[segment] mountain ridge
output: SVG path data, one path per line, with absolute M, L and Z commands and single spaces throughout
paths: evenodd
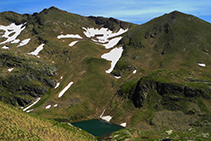
M 9 28 L 8 24 L 12 22 L 24 24 L 19 35 L 15 39 L 0 46 L 2 53 L 9 57 L 0 57 L 1 61 L 1 76 L 0 91 L 2 88 L 5 92 L 4 96 L 9 93 L 14 98 L 11 102 L 16 102 L 17 107 L 28 106 L 39 98 L 41 99 L 33 106 L 29 110 L 34 114 L 47 118 L 56 120 L 62 122 L 70 122 L 98 118 L 102 112 L 106 115 L 112 117 L 110 122 L 118 124 L 125 123 L 128 127 L 144 130 L 146 124 L 150 131 L 173 129 L 179 131 L 175 124 L 170 125 L 162 124 L 159 121 L 162 115 L 168 113 L 173 122 L 179 116 L 184 119 L 190 121 L 184 127 L 182 122 L 179 124 L 184 132 L 190 128 L 198 128 L 202 126 L 202 132 L 206 131 L 209 126 L 204 125 L 206 120 L 209 125 L 210 122 L 210 85 L 211 80 L 210 75 L 210 53 L 211 24 L 199 19 L 194 16 L 175 11 L 156 18 L 142 25 L 138 25 L 118 20 L 113 18 L 95 17 L 92 16 L 86 17 L 66 12 L 54 7 L 51 7 L 38 13 L 22 15 L 8 12 L 0 13 L 0 23 L 6 26 L 0 26 L 1 35 L 6 37 L 0 39 L 0 43 L 4 41 L 8 38 L 13 37 L 13 32 L 9 37 L 5 36 Z M 46 87 L 42 95 L 19 95 L 18 90 L 25 94 L 30 91 L 38 85 Z M 25 85 L 30 83 L 31 89 L 22 88 L 26 85 L 20 86 L 13 90 L 9 84 L 14 84 L 14 88 L 19 82 L 21 76 Z M 16 101 L 15 97 L 22 97 L 28 101 L 20 104 Z M 34 63 L 29 61 L 23 66 L 25 60 L 29 60 L 33 57 Z M 109 68 L 115 67 L 110 74 Z M 162 123 L 169 122 L 165 118 Z M 117 57 L 115 62 L 111 57 Z M 191 97 L 190 95 L 196 93 L 196 96 Z M 23 46 L 18 47 L 22 41 Z M 20 60 L 22 55 L 24 62 Z M 9 79 L 7 84 L 3 82 Z M 194 117 L 198 120 L 190 120 Z M 40 90 L 33 91 L 40 93 Z M 115 51 L 120 54 L 114 54 Z M 45 75 L 49 73 L 53 75 Z

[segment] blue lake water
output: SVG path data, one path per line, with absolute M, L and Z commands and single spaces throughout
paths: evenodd
M 124 128 L 124 127 L 114 124 L 109 123 L 105 121 L 96 119 L 94 119 L 92 120 L 82 121 L 78 122 L 70 123 L 74 126 L 81 128 L 81 129 L 86 131 L 95 136 L 100 136 L 105 135 L 110 133 L 121 129 Z

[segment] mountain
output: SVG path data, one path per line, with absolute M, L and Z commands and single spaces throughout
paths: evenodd
M 179 132 L 188 130 L 194 128 L 199 135 L 206 132 L 210 133 L 210 127 L 211 123 L 210 116 L 211 92 L 210 63 L 210 50 L 211 24 L 204 21 L 194 16 L 175 11 L 156 18 L 142 25 L 138 25 L 118 20 L 113 18 L 95 17 L 86 17 L 66 12 L 54 7 L 51 7 L 38 13 L 21 15 L 13 12 L 6 12 L 0 13 L 0 45 L 1 49 L 0 58 L 1 71 L 0 78 L 0 99 L 24 111 L 61 122 L 70 122 L 91 119 L 99 117 L 119 125 L 123 123 L 128 127 L 134 128 L 140 130 L 144 133 L 150 131 L 161 135 L 160 132 L 169 129 Z M 197 138 L 195 134 L 191 136 Z

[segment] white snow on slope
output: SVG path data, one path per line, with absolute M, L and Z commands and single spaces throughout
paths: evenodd
M 115 38 L 114 38 L 110 40 L 109 41 L 107 44 L 100 44 L 104 46 L 105 46 L 106 49 L 109 49 L 114 47 L 122 38 L 123 37 L 117 37 Z
M 6 40 L 0 43 L 0 44 L 4 44 L 12 41 L 16 39 L 17 37 L 21 32 L 21 31 L 25 29 L 25 25 L 24 27 L 21 27 L 25 24 L 15 25 L 15 23 L 13 23 L 7 26 L 0 25 L 0 30 L 4 30 L 4 32 L 5 30 L 4 35 L 0 36 L 3 38 L 7 38 Z
M 70 82 L 59 94 L 58 96 L 59 98 L 62 97 L 65 92 L 70 88 L 73 83 L 74 82 Z
M 138 71 L 136 70 L 134 70 L 133 73 L 134 74 Z
M 65 38 L 72 38 L 83 39 L 80 35 L 76 34 L 75 35 L 73 34 L 67 34 L 65 35 L 61 35 L 57 36 L 58 39 Z
M 37 56 L 42 49 L 43 49 L 45 44 L 42 44 L 36 48 L 36 50 L 30 53 L 27 54 L 32 55 L 33 55 Z
M 104 116 L 100 119 L 102 119 L 108 122 L 112 119 L 112 117 L 108 115 L 109 116 Z
M 5 46 L 4 46 L 0 49 L 9 49 L 9 47 Z
M 33 111 L 35 109 L 31 109 L 29 110 L 25 111 L 28 113 Z
M 203 67 L 207 66 L 206 65 L 202 63 L 198 63 L 199 66 Z
M 19 43 L 20 41 L 20 39 L 16 39 L 12 41 L 11 44 Z
M 60 83 L 59 81 L 54 88 L 55 89 L 59 87 Z
M 78 41 L 74 41 L 70 43 L 69 46 L 71 47 L 75 45 Z
M 126 123 L 122 123 L 120 124 L 122 127 L 126 127 Z
M 112 117 L 108 115 L 109 116 L 103 116 L 104 113 L 106 109 L 105 108 L 100 116 L 100 118 L 108 122 L 112 119 Z
M 81 27 L 86 31 L 82 32 L 84 33 L 86 37 L 90 38 L 93 37 L 98 36 L 97 38 L 100 40 L 105 41 L 109 39 L 110 38 L 114 38 L 112 37 L 118 36 L 128 31 L 128 29 L 124 30 L 125 29 L 121 29 L 117 32 L 116 33 L 112 33 L 112 31 L 107 28 L 96 29 L 92 28 L 89 28 Z
M 7 70 L 9 71 L 10 72 L 15 68 L 11 68 Z
M 16 47 L 20 47 L 25 45 L 28 44 L 31 39 L 29 37 L 28 39 L 22 40 L 18 46 Z
M 92 28 L 88 28 L 82 27 L 85 31 L 82 33 L 84 33 L 86 37 L 91 38 L 92 38 L 91 40 L 95 42 L 96 44 L 100 45 L 105 46 L 106 49 L 109 49 L 114 47 L 122 38 L 123 37 L 117 37 L 115 36 L 118 36 L 128 31 L 128 29 L 124 30 L 125 29 L 121 29 L 117 32 L 116 33 L 112 33 L 112 31 L 107 28 L 96 29 Z M 114 38 L 112 37 L 116 37 L 116 38 Z M 92 39 L 94 38 L 96 38 L 96 39 Z M 111 38 L 113 38 L 113 39 L 109 39 Z M 106 43 L 108 44 L 103 44 Z
M 55 104 L 54 107 L 57 107 L 58 105 L 59 104 Z
M 122 77 L 120 76 L 115 76 L 116 79 L 120 79 Z
M 47 104 L 46 109 L 48 109 L 52 106 L 50 105 L 48 105 Z
M 106 70 L 106 73 L 111 73 L 113 70 L 116 64 L 120 58 L 122 54 L 123 50 L 123 48 L 122 47 L 118 48 L 117 47 L 113 49 L 109 52 L 102 55 L 101 58 L 105 59 L 109 61 L 111 61 L 111 65 L 110 69 Z
M 27 110 L 37 103 L 41 98 L 37 98 L 37 100 L 33 103 L 27 107 L 22 110 L 25 111 Z

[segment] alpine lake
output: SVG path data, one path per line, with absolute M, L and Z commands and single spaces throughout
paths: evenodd
M 108 122 L 103 120 L 96 119 L 92 119 L 92 120 L 83 121 L 71 123 L 74 126 L 78 127 L 83 130 L 84 130 L 93 135 L 97 137 L 101 136 L 106 135 L 113 132 L 124 128 L 124 127 L 114 124 Z

